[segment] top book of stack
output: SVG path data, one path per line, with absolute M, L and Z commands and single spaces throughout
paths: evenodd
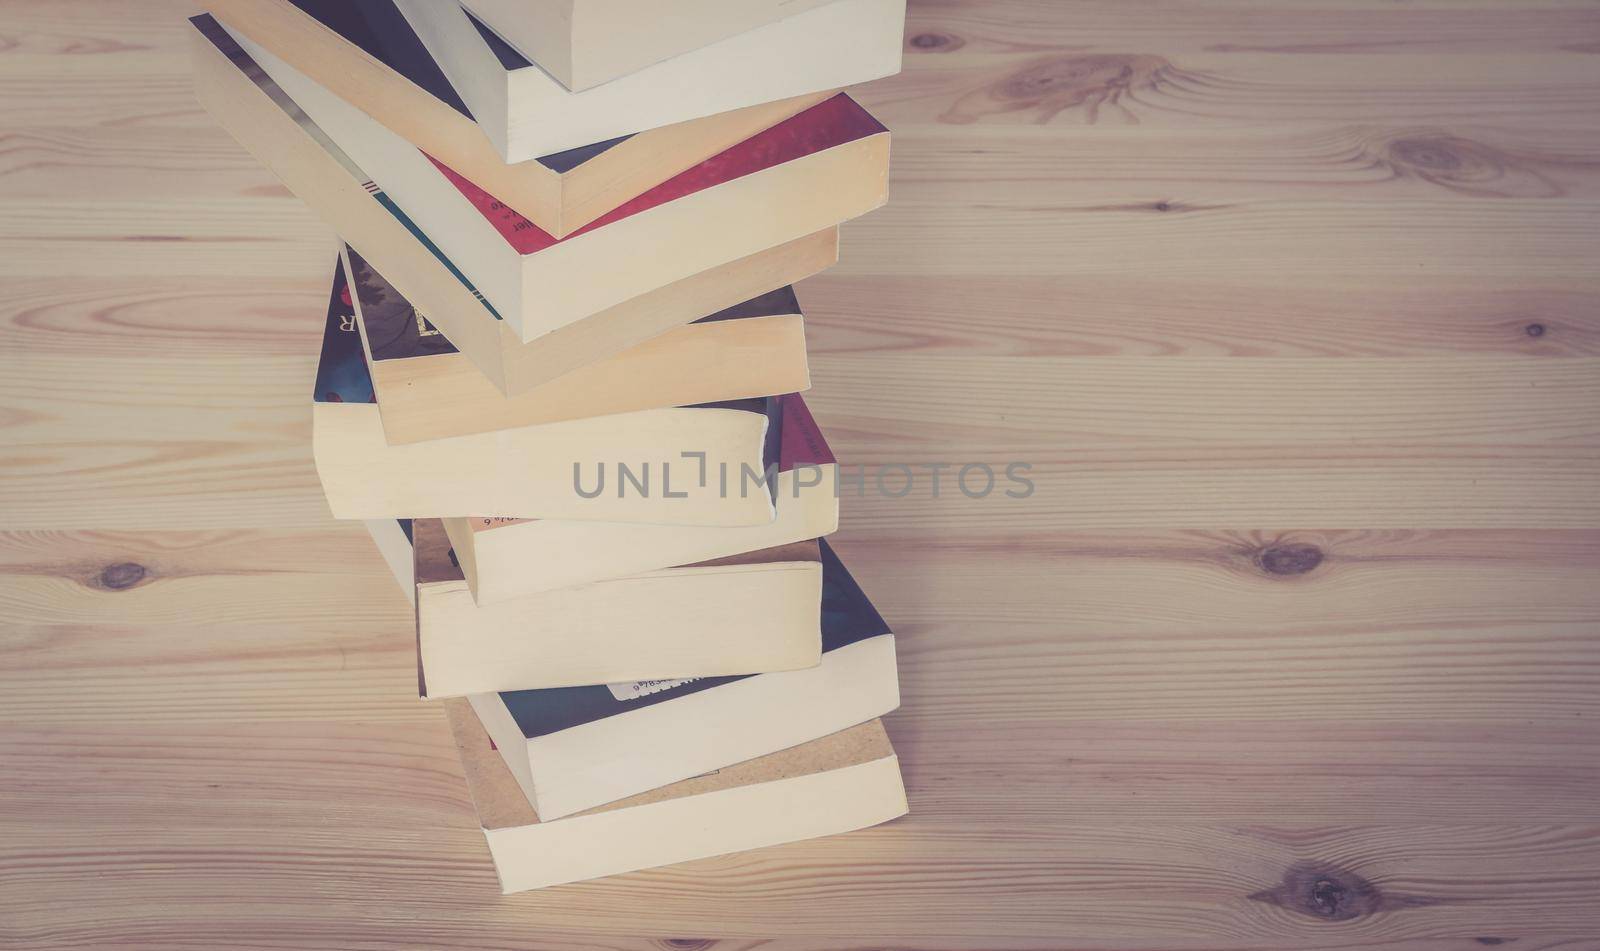
M 826 4 L 830 0 L 674 0 L 669 16 L 662 16 L 662 0 L 469 0 L 466 5 L 476 18 L 512 48 L 538 64 L 570 90 L 586 90 L 683 54 Z
M 643 0 L 497 0 L 472 4 L 480 19 L 451 0 L 205 0 L 214 15 L 482 189 L 556 239 L 564 237 L 650 188 L 821 101 L 838 88 L 893 74 L 900 69 L 905 0 L 687 0 L 670 14 L 642 18 Z M 532 32 L 550 37 L 546 45 L 531 41 Z

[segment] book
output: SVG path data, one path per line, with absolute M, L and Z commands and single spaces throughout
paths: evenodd
M 691 778 L 574 816 L 546 820 L 527 802 L 470 707 L 458 699 L 444 704 L 468 787 L 504 894 L 863 829 L 907 814 L 908 806 L 897 758 L 880 721 L 875 720 L 789 749 Z
M 831 0 L 677 0 L 668 11 L 655 0 L 467 0 L 466 5 L 476 22 L 519 57 L 534 62 L 569 89 L 585 90 L 685 53 L 818 6 Z
M 567 149 L 510 158 L 500 153 L 391 0 L 206 0 L 201 4 L 232 28 L 252 38 L 398 134 L 480 184 L 549 233 L 563 236 L 660 182 L 815 103 L 815 95 L 767 103 L 650 130 L 630 129 Z
M 445 533 L 436 519 L 418 519 L 411 522 L 419 671 L 419 695 L 429 699 L 498 691 L 576 686 L 626 680 L 704 677 L 814 667 L 821 657 L 820 610 L 822 571 L 818 546 L 814 540 L 729 558 L 537 593 L 484 606 L 475 605 Z
M 427 313 L 432 324 L 505 394 L 517 394 L 708 314 L 821 271 L 837 259 L 837 232 L 828 228 L 685 278 L 525 345 L 431 238 L 301 111 L 212 17 L 203 16 L 192 19 L 196 95 L 222 126 L 394 283 L 404 296 Z
M 829 535 L 838 527 L 837 462 L 808 408 L 799 394 L 782 395 L 776 464 L 762 478 L 775 480 L 775 519 L 764 525 L 726 528 L 497 517 L 449 518 L 442 520 L 453 547 L 461 559 L 468 586 L 478 604 L 487 604 L 536 592 L 734 555 Z
M 759 525 L 774 520 L 773 487 L 741 481 L 725 489 L 705 471 L 762 472 L 776 455 L 778 399 L 759 399 L 645 410 L 394 445 L 386 441 L 372 377 L 366 364 L 347 287 L 339 280 L 331 292 L 313 393 L 313 459 L 330 507 L 336 519 L 404 518 L 503 512 L 525 516 L 704 525 Z
M 468 698 L 536 812 L 547 818 L 561 817 L 812 740 L 889 713 L 900 704 L 893 634 L 825 540 L 820 542 L 822 570 L 821 663 L 809 669 L 743 676 L 621 682 L 604 685 L 480 694 Z
M 501 153 L 508 156 L 540 155 L 759 104 L 832 91 L 900 71 L 906 0 L 838 0 L 658 62 L 604 84 L 579 91 L 569 89 L 454 2 L 446 0 L 394 0 Z M 684 19 L 677 9 L 662 7 L 616 33 L 645 34 L 656 22 Z
M 343 278 L 348 282 L 363 349 L 370 368 L 387 442 L 395 444 L 644 409 L 742 399 L 808 389 L 809 379 L 802 312 L 791 287 L 786 286 L 722 310 L 508 398 L 489 382 L 434 325 L 354 249 L 342 248 Z
M 563 238 L 554 238 L 494 196 L 241 35 L 233 38 L 277 86 L 344 153 L 368 173 L 526 342 L 705 270 L 849 220 L 882 205 L 886 198 L 889 134 L 881 124 L 845 94 L 834 96 L 661 183 Z M 373 250 L 361 250 L 382 269 L 383 261 Z

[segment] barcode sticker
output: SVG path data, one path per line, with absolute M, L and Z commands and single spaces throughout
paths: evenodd
M 635 700 L 689 683 L 703 678 L 696 678 L 648 680 L 607 684 L 608 688 L 616 700 L 621 701 Z

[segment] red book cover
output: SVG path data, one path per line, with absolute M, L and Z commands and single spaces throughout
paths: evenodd
M 521 255 L 529 255 L 636 214 L 705 189 L 818 152 L 886 131 L 885 127 L 845 93 L 840 93 L 714 156 L 639 195 L 578 230 L 558 240 L 432 156 L 433 163 Z
M 799 465 L 829 465 L 837 462 L 819 427 L 800 394 L 789 394 L 783 397 L 782 410 L 782 425 L 778 457 L 780 471 L 792 471 Z

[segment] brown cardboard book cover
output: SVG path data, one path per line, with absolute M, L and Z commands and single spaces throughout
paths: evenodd
M 876 761 L 895 754 L 880 720 L 873 720 L 818 740 L 640 794 L 576 814 L 584 816 L 734 788 L 819 773 Z M 466 777 L 483 829 L 490 830 L 534 825 L 540 820 L 465 699 L 443 700 Z

